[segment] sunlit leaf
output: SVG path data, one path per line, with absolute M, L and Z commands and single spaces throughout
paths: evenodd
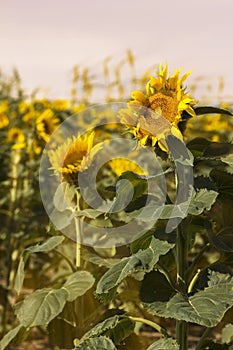
M 43 325 L 46 325 L 59 314 L 60 314 L 63 309 L 66 302 L 69 296 L 68 292 L 64 289 L 51 289 L 46 288 L 37 290 L 30 295 L 25 298 L 20 307 L 16 309 L 16 314 L 21 324 L 25 327 L 31 327 Z
M 117 349 L 111 340 L 109 338 L 102 336 L 99 337 L 87 339 L 85 342 L 83 342 L 76 346 L 74 350 L 117 350 Z
M 20 323 L 18 326 L 10 331 L 4 336 L 0 342 L 0 350 L 4 350 L 17 335 L 19 332 L 22 327 L 23 329 L 23 327 Z
M 153 237 L 150 244 L 148 248 L 144 250 L 140 250 L 135 254 L 127 258 L 122 259 L 119 263 L 116 264 L 105 273 L 100 280 L 97 286 L 96 292 L 97 294 L 108 293 L 112 289 L 116 287 L 128 276 L 137 271 L 141 271 L 150 272 L 158 261 L 161 255 L 165 255 L 168 251 L 174 247 L 174 244 L 170 244 L 165 241 L 161 241 Z
M 25 277 L 25 273 L 24 270 L 25 266 L 24 257 L 21 257 L 19 262 L 17 271 L 15 279 L 14 287 L 18 295 L 20 293 L 23 283 Z
M 41 252 L 46 253 L 54 249 L 64 241 L 65 237 L 63 236 L 54 236 L 50 238 L 43 243 L 39 245 L 32 246 L 25 249 L 31 253 L 36 253 Z
M 229 342 L 233 341 L 233 324 L 228 324 L 223 328 L 222 333 L 222 342 L 225 343 L 231 343 Z
M 147 350 L 179 350 L 180 348 L 176 341 L 171 338 L 166 338 L 168 339 L 161 339 L 151 344 Z
M 70 302 L 74 300 L 78 297 L 86 293 L 86 291 L 90 289 L 93 285 L 95 281 L 95 280 L 91 273 L 90 273 L 86 271 L 78 271 L 69 276 L 66 282 L 63 286 L 62 289 L 64 289 L 68 292 L 68 296 L 67 301 L 71 301 Z
M 177 294 L 171 298 L 168 302 L 153 302 L 144 304 L 147 309 L 154 314 L 162 317 L 173 318 L 202 325 L 208 327 L 216 326 L 221 320 L 227 310 L 233 306 L 233 278 L 229 275 L 223 274 L 216 272 L 211 272 L 209 278 L 208 285 L 205 289 L 198 292 L 191 296 Z
M 191 201 L 189 207 L 188 212 L 193 215 L 199 215 L 205 210 L 209 211 L 211 207 L 214 203 L 218 195 L 218 192 L 211 190 L 204 189 L 200 189 L 200 190 L 196 192 Z

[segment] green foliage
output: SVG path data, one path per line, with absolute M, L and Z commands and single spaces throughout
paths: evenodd
M 76 346 L 74 350 L 117 350 L 117 349 L 112 341 L 108 338 L 103 336 L 99 336 L 98 338 L 90 338 Z
M 85 342 L 86 340 L 94 337 L 98 337 L 102 335 L 105 335 L 109 337 L 113 340 L 114 344 L 118 345 L 119 344 L 134 331 L 135 324 L 129 317 L 122 315 L 119 316 L 117 315 L 107 319 L 93 327 L 93 328 L 82 337 L 81 342 Z
M 166 338 L 168 339 L 161 339 L 157 341 L 150 345 L 148 349 L 146 350 L 178 350 L 180 349 L 179 346 L 176 341 L 170 338 Z
M 174 247 L 174 244 L 170 244 L 165 241 L 161 241 L 152 237 L 149 247 L 144 250 L 140 250 L 136 253 L 127 258 L 122 259 L 119 263 L 116 264 L 105 273 L 98 283 L 96 291 L 97 295 L 101 298 L 107 300 L 108 298 L 108 293 L 114 289 L 128 276 L 135 272 L 141 271 L 146 272 L 150 272 L 154 267 L 158 261 L 160 256 L 165 254 Z M 109 297 L 112 298 L 112 293 Z
M 18 326 L 7 333 L 1 341 L 0 339 L 0 350 L 4 350 L 17 335 L 19 332 L 22 327 L 23 329 L 23 326 L 21 324 L 19 325 Z
M 156 315 L 163 317 L 169 317 L 188 322 L 196 323 L 208 327 L 214 327 L 219 323 L 228 309 L 233 306 L 233 278 L 228 275 L 215 272 L 211 272 L 209 276 L 208 286 L 203 290 L 199 291 L 192 296 L 177 294 L 166 302 L 157 301 L 150 303 L 146 303 L 145 306 L 149 311 Z

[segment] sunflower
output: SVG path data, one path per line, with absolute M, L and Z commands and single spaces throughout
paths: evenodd
M 58 99 L 57 99 L 52 102 L 52 108 L 58 111 L 64 111 L 69 109 L 70 107 L 70 103 L 68 100 Z
M 7 115 L 0 113 L 0 129 L 4 128 L 4 127 L 8 126 L 9 122 L 9 120 L 7 116 Z
M 52 166 L 51 169 L 58 175 L 62 175 L 63 179 L 69 181 L 75 175 L 80 172 L 83 172 L 89 168 L 92 162 L 95 155 L 102 147 L 102 143 L 98 143 L 98 144 L 94 146 L 94 142 L 95 132 L 89 133 L 76 137 L 69 138 L 66 142 L 59 146 L 54 150 L 49 150 L 48 155 L 49 159 Z
M 13 144 L 12 147 L 12 149 L 22 149 L 26 147 L 25 139 L 25 135 L 23 133 L 19 128 L 15 127 L 14 127 L 10 129 L 9 130 L 7 133 L 6 141 Z
M 150 141 L 153 147 L 158 142 L 159 147 L 163 150 L 167 152 L 167 147 L 165 139 L 168 134 L 172 134 L 181 140 L 184 140 L 178 124 L 184 120 L 184 112 L 186 112 L 186 116 L 195 117 L 195 112 L 192 106 L 195 104 L 195 100 L 189 96 L 182 85 L 191 72 L 188 72 L 180 78 L 180 70 L 176 69 L 172 76 L 168 76 L 168 69 L 167 65 L 160 65 L 158 72 L 156 72 L 156 76 L 151 76 L 146 86 L 146 93 L 139 91 L 133 91 L 131 95 L 132 99 L 129 103 L 129 109 L 126 109 L 120 112 L 122 122 L 126 125 L 143 146 L 145 145 Z M 135 107 L 138 106 L 138 107 L 135 114 Z M 139 107 L 145 107 L 144 110 Z
M 110 166 L 112 170 L 118 177 L 121 176 L 124 172 L 129 171 L 133 172 L 139 175 L 146 175 L 146 173 L 136 162 L 129 159 L 121 158 L 117 158 L 110 160 L 108 163 Z
M 51 135 L 57 127 L 60 122 L 59 118 L 56 117 L 54 113 L 51 109 L 45 109 L 36 120 L 36 130 L 39 137 L 40 138 L 46 142 L 48 142 Z

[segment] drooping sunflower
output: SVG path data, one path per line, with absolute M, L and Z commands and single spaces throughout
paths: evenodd
M 43 111 L 37 119 L 36 122 L 36 130 L 38 137 L 42 139 L 43 141 L 48 142 L 50 137 L 59 124 L 60 122 L 59 118 L 57 118 L 53 111 L 51 109 L 47 109 Z
M 183 82 L 186 80 L 190 73 L 190 71 L 180 77 L 181 70 L 176 69 L 173 75 L 169 76 L 167 64 L 163 65 L 161 64 L 155 76 L 151 76 L 146 86 L 146 93 L 139 91 L 133 91 L 131 95 L 132 99 L 129 103 L 129 108 L 121 111 L 120 110 L 121 120 L 123 122 L 139 141 L 142 145 L 146 145 L 150 141 L 153 147 L 158 142 L 159 147 L 163 150 L 167 152 L 167 147 L 165 137 L 170 133 L 172 134 L 181 140 L 183 140 L 182 134 L 179 128 L 179 123 L 184 120 L 184 112 L 186 112 L 186 116 L 195 117 L 195 112 L 193 108 L 195 103 L 194 99 L 190 97 L 183 86 Z M 140 114 L 140 106 L 144 107 L 144 111 L 142 108 Z M 135 112 L 135 105 L 138 106 Z
M 50 150 L 48 153 L 49 159 L 52 166 L 51 169 L 54 170 L 55 174 L 62 176 L 63 180 L 70 182 L 70 179 L 78 173 L 83 172 L 88 169 L 93 161 L 94 157 L 98 151 L 102 148 L 102 143 L 94 144 L 95 131 L 76 137 L 69 138 L 68 140 L 54 150 Z

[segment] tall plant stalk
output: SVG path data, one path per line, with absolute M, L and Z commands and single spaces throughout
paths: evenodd
M 185 294 L 187 291 L 187 285 L 185 276 L 188 266 L 188 259 L 187 261 L 188 253 L 188 241 L 185 236 L 184 227 L 184 221 L 179 226 L 177 230 L 176 252 L 177 266 L 177 282 L 180 292 Z M 176 337 L 177 341 L 180 346 L 180 350 L 188 350 L 188 326 L 187 322 L 176 320 Z
M 21 158 L 21 149 L 11 150 L 10 162 L 11 166 L 10 175 L 11 182 L 10 193 L 9 207 L 8 211 L 9 215 L 8 215 L 6 224 L 7 230 L 6 229 L 7 234 L 6 239 L 6 271 L 7 269 L 6 278 L 6 291 L 3 303 L 2 324 L 3 333 L 5 332 L 6 320 L 6 314 L 8 302 L 8 294 L 10 289 L 10 285 L 12 266 L 12 232 L 14 228 L 15 212 L 16 207 L 17 209 L 17 201 L 19 182 L 19 166 Z

